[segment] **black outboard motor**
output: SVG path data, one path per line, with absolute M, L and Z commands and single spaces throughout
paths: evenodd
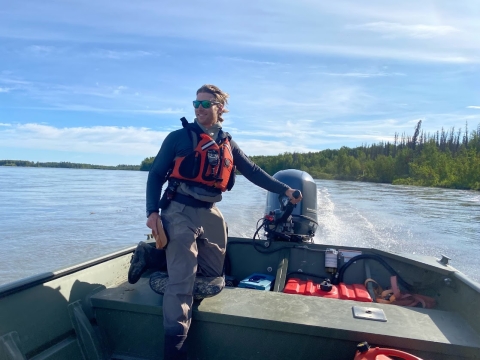
M 278 171 L 273 177 L 295 189 L 302 191 L 303 200 L 295 206 L 288 201 L 288 197 L 269 192 L 267 196 L 264 224 L 264 229 L 268 240 L 301 241 L 312 241 L 318 226 L 317 211 L 317 187 L 312 177 L 306 172 L 293 169 Z M 291 216 L 285 217 L 291 210 Z

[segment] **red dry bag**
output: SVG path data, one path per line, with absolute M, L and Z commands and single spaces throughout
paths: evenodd
M 367 342 L 363 342 L 357 345 L 357 351 L 354 360 L 393 360 L 388 356 L 392 356 L 404 360 L 422 360 L 422 359 L 413 355 L 399 350 L 387 348 L 378 348 L 380 347 L 370 348 Z

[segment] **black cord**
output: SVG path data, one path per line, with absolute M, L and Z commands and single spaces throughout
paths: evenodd
M 259 231 L 265 224 L 265 219 L 262 218 L 257 221 L 257 227 L 260 221 L 262 221 L 261 225 L 258 227 L 257 228 L 254 234 L 252 239 L 255 241 L 256 236 L 257 236 Z
M 403 286 L 409 291 L 413 291 L 413 286 L 407 283 L 388 263 L 386 263 L 384 259 L 377 255 L 371 254 L 362 254 L 352 258 L 340 268 L 337 274 L 332 283 L 336 285 L 343 281 L 344 274 L 347 268 L 357 260 L 368 259 L 374 260 L 378 262 L 386 268 L 392 275 L 396 276 L 399 283 Z
M 296 274 L 302 275 L 308 277 L 313 277 L 318 278 L 323 280 L 328 279 L 328 277 L 316 275 L 311 273 L 297 271 L 294 271 L 287 273 L 286 278 L 288 279 L 291 275 Z M 331 282 L 331 279 L 330 280 Z
M 266 249 L 257 243 L 256 238 L 260 229 L 264 227 L 267 221 L 265 218 L 262 218 L 257 221 L 257 226 L 259 222 L 262 221 L 261 225 L 257 228 L 253 236 L 252 242 L 255 249 L 257 251 L 261 253 L 268 254 L 273 253 L 282 249 L 268 250 Z

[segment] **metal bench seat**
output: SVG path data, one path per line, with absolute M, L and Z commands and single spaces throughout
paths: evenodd
M 480 337 L 463 319 L 454 313 L 430 309 L 410 308 L 380 304 L 373 304 L 237 288 L 225 288 L 219 295 L 194 303 L 192 326 L 189 335 L 190 353 L 195 355 L 195 359 L 281 359 L 285 358 L 306 359 L 319 358 L 352 360 L 357 342 L 366 341 L 377 346 L 398 348 L 426 359 L 458 359 L 480 356 Z M 163 353 L 162 297 L 150 289 L 147 278 L 142 278 L 135 286 L 126 283 L 114 288 L 106 289 L 90 297 L 96 319 L 111 346 L 112 359 L 154 359 Z M 387 318 L 386 322 L 353 318 L 352 306 L 371 307 L 382 309 Z

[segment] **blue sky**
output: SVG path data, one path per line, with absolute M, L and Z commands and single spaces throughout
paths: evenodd
M 0 159 L 17 159 L 35 161 L 66 161 L 108 165 L 138 164 L 146 157 L 155 155 L 167 133 L 180 127 L 180 116 L 193 120 L 192 102 L 197 88 L 206 83 L 215 84 L 230 94 L 229 110 L 224 125 L 247 155 L 271 155 L 286 152 L 302 152 L 351 147 L 393 139 L 395 133 L 412 135 L 416 123 L 422 118 L 424 130 L 432 133 L 443 128 L 476 128 L 480 120 L 480 5 L 478 1 L 333 1 L 298 0 L 294 1 L 184 1 L 170 2 L 131 0 L 66 1 L 54 0 L 0 0 Z

